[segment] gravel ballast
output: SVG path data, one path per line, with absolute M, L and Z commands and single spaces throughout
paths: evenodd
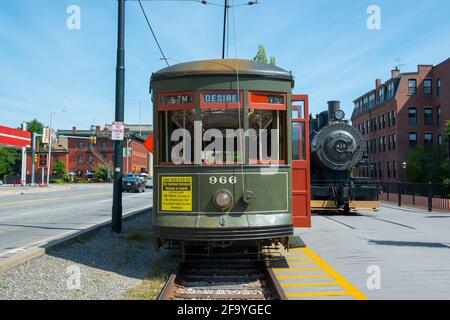
M 32 260 L 0 274 L 0 300 L 9 300 L 26 299 L 39 300 L 115 300 L 129 298 L 128 292 L 137 287 L 145 280 L 153 276 L 163 279 L 172 266 L 171 255 L 166 249 L 159 252 L 154 251 L 151 239 L 151 211 L 149 210 L 124 221 L 122 234 L 114 234 L 109 227 L 104 227 L 91 235 L 79 238 L 72 243 L 51 250 L 42 257 Z M 156 275 L 152 269 L 154 265 L 158 266 L 158 273 L 165 273 Z M 161 269 L 161 260 L 164 265 Z

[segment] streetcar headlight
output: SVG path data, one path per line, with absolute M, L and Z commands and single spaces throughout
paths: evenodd
M 218 192 L 217 192 L 215 196 L 214 197 L 214 202 L 217 207 L 222 210 L 230 208 L 232 206 L 233 198 L 231 193 L 227 191 L 223 190 Z

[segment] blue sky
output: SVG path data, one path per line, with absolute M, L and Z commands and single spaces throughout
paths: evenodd
M 331 1 L 261 0 L 259 5 L 237 7 L 235 11 L 237 38 L 237 57 L 250 59 L 255 55 L 258 44 L 264 44 L 269 55 L 276 56 L 278 65 L 293 72 L 296 78 L 296 93 L 310 94 L 312 112 L 318 112 L 326 107 L 326 100 L 340 99 L 347 114 L 351 115 L 353 99 L 373 88 L 375 78 L 387 79 L 398 57 L 406 65 L 401 71 L 415 71 L 417 64 L 436 64 L 450 57 L 450 24 L 448 20 L 449 0 L 420 1 L 416 0 L 335 0 Z M 37 118 L 48 125 L 50 111 L 64 108 L 67 112 L 54 118 L 58 128 L 88 128 L 94 123 L 103 125 L 112 121 L 114 116 L 115 64 L 116 55 L 117 5 L 115 0 L 0 0 L 0 125 L 17 126 L 21 121 Z M 221 7 L 192 2 L 170 1 L 144 1 L 144 5 L 166 55 L 182 62 L 220 57 L 221 52 L 221 38 L 223 11 Z M 143 124 L 152 122 L 152 118 L 148 84 L 151 73 L 164 67 L 164 63 L 147 27 L 137 1 L 127 1 L 126 76 L 126 123 L 139 123 L 139 105 L 141 100 Z M 381 9 L 381 30 L 369 30 L 366 26 L 368 5 L 377 4 Z M 68 5 L 78 5 L 81 10 L 81 30 L 68 30 L 66 26 Z M 230 57 L 234 57 L 234 41 L 230 41 Z M 223 0 L 210 0 L 216 4 Z M 235 4 L 246 2 L 234 0 Z

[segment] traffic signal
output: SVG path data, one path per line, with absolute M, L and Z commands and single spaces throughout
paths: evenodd
M 97 142 L 97 137 L 95 136 L 90 136 L 89 138 L 90 144 L 95 145 Z
M 34 157 L 34 162 L 37 163 L 38 161 L 38 156 L 36 153 Z

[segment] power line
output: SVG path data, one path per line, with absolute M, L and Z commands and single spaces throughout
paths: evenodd
M 151 32 L 158 47 L 168 67 L 170 66 L 164 53 L 161 47 L 153 29 L 150 23 L 144 8 L 141 2 L 141 0 L 138 0 L 140 6 L 145 18 L 147 22 L 148 27 L 149 27 Z

